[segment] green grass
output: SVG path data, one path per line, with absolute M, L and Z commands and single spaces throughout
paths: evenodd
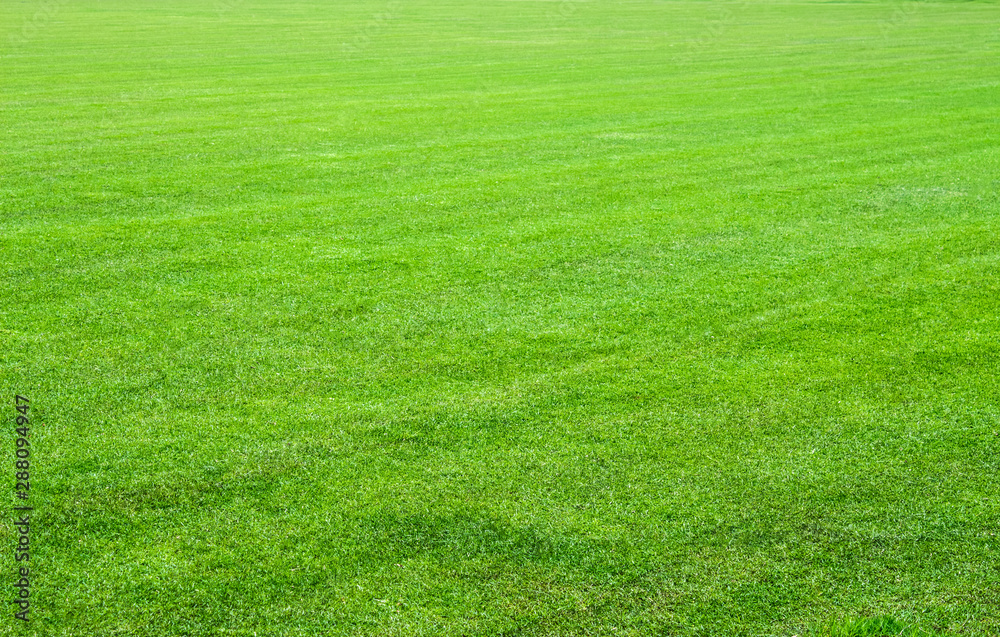
M 835 622 L 826 624 L 810 634 L 814 637 L 927 637 L 930 633 L 915 630 L 911 627 L 891 617 L 885 616 L 882 617 L 842 622 Z
M 6 603 L 0 633 L 57 636 L 272 635 L 276 636 L 807 635 L 996 635 L 1000 630 L 1000 390 L 1000 120 L 1000 5 L 994 2 L 747 2 L 562 0 L 224 1 L 10 1 L 0 4 L 0 380 L 5 428 L 13 439 L 13 393 L 32 400 L 33 621 L 17 627 Z M 6 586 L 13 583 L 13 517 L 8 511 L 0 524 Z

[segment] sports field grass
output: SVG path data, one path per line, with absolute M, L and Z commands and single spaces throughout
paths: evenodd
M 15 393 L 31 400 L 31 621 L 13 619 L 15 514 L 2 513 L 3 605 L 0 633 L 74 637 L 208 635 L 272 636 L 811 635 L 997 635 L 1000 625 L 1000 13 L 997 2 L 763 2 L 540 0 L 239 1 L 7 0 L 0 5 L 0 386 L 5 440 L 2 480 L 14 489 Z

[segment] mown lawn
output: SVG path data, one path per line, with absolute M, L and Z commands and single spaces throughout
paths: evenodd
M 23 627 L 6 603 L 0 633 L 52 636 L 244 636 L 841 635 L 853 626 L 977 637 L 1000 633 L 1000 116 L 1000 5 L 995 2 L 744 2 L 609 0 L 217 0 L 11 0 L 0 4 L 0 387 L 9 452 L 4 477 L 13 488 L 14 393 L 32 404 L 32 621 Z M 7 591 L 14 581 L 15 520 L 8 506 L 1 525 Z

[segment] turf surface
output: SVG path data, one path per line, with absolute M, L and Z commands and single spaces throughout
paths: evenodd
M 240 1 L 11 0 L 0 5 L 0 264 L 0 380 L 5 428 L 13 439 L 15 392 L 32 399 L 33 620 L 21 627 L 6 603 L 0 633 L 52 635 L 428 635 L 869 635 L 882 628 L 975 636 L 1000 632 L 998 336 L 1000 332 L 1000 5 L 994 2 L 755 2 L 539 0 Z M 1 521 L 6 584 L 13 584 L 14 518 Z

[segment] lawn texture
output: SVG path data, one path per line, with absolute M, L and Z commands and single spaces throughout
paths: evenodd
M 12 440 L 15 392 L 32 399 L 33 620 L 17 626 L 6 603 L 0 633 L 52 636 L 279 635 L 283 636 L 802 635 L 814 627 L 874 618 L 919 632 L 975 637 L 1000 634 L 1000 29 L 997 2 L 758 2 L 553 0 L 243 1 L 10 0 L 0 5 L 0 410 Z M 15 529 L 9 511 L 0 524 L 5 584 L 13 584 Z

